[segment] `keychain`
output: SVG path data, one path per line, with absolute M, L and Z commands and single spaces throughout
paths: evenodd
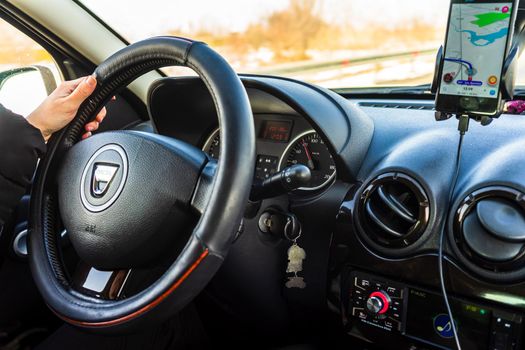
M 305 250 L 298 245 L 297 242 L 301 235 L 301 229 L 298 234 L 293 240 L 288 234 L 285 234 L 286 238 L 292 242 L 292 244 L 287 253 L 288 259 L 288 263 L 286 272 L 294 275 L 289 277 L 285 285 L 288 288 L 295 288 L 304 289 L 306 286 L 306 284 L 303 277 L 299 277 L 297 274 L 303 270 L 303 262 L 306 258 L 306 254 Z M 287 232 L 286 227 L 284 232 Z M 287 225 L 291 223 L 288 221 Z

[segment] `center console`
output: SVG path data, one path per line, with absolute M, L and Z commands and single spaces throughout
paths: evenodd
M 406 342 L 408 348 L 433 348 L 456 349 L 451 322 L 441 295 L 433 291 L 423 289 L 407 284 L 358 271 L 348 271 L 343 287 L 342 299 L 346 317 L 345 321 L 348 331 L 365 338 L 369 335 L 377 342 L 378 338 L 386 339 L 386 344 L 393 348 L 390 337 L 377 337 L 379 333 L 390 335 L 399 341 L 398 345 Z M 463 350 L 474 349 L 507 350 L 520 349 L 522 333 L 522 315 L 506 309 L 452 297 L 448 297 L 459 336 L 461 345 Z

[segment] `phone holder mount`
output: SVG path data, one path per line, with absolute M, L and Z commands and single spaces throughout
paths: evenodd
M 513 45 L 504 63 L 500 85 L 500 91 L 502 95 L 502 101 L 512 100 L 514 96 L 515 82 L 517 70 L 519 47 L 518 45 Z M 431 91 L 434 95 L 438 92 L 441 82 L 440 72 L 441 73 L 444 61 L 444 49 L 442 45 L 437 52 L 434 77 L 431 86 Z M 481 123 L 483 125 L 487 125 L 491 123 L 494 118 L 498 118 L 502 113 L 502 107 L 496 115 L 490 116 L 473 114 L 468 116 L 469 118 Z M 461 114 L 436 111 L 435 116 L 436 121 L 440 121 L 449 119 L 455 115 L 460 120 Z

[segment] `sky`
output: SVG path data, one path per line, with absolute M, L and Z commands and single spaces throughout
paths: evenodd
M 221 28 L 230 31 L 242 31 L 250 24 L 276 10 L 284 8 L 289 4 L 288 0 L 136 0 L 80 0 L 115 29 L 131 41 L 165 33 L 167 30 L 176 28 L 187 31 L 203 26 L 207 29 Z M 327 21 L 341 23 L 351 23 L 357 26 L 365 26 L 371 23 L 377 23 L 397 25 L 415 18 L 445 27 L 448 10 L 449 0 L 319 0 L 320 6 L 319 10 Z

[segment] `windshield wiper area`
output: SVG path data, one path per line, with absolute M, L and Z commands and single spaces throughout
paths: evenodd
M 514 96 L 516 96 L 525 97 L 525 87 L 518 87 L 520 88 L 515 88 L 514 92 Z
M 389 87 L 381 87 L 359 88 L 349 88 L 335 89 L 333 90 L 341 94 L 358 95 L 387 95 L 391 94 L 400 95 L 421 95 L 434 96 L 431 92 L 431 84 L 422 84 L 420 85 L 411 86 Z

